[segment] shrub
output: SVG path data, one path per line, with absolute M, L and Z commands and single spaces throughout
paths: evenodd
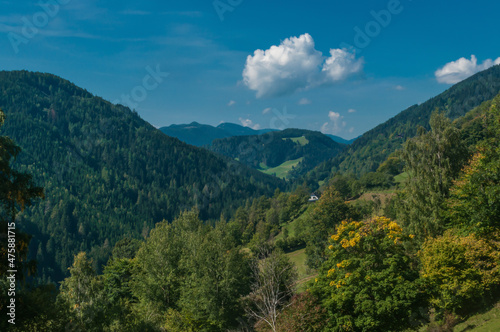
M 439 318 L 448 312 L 463 316 L 470 314 L 479 308 L 491 299 L 500 282 L 500 246 L 498 233 L 490 240 L 481 239 L 474 235 L 464 236 L 455 235 L 451 229 L 442 236 L 429 239 L 425 242 L 420 253 L 422 278 L 430 295 L 430 302 Z

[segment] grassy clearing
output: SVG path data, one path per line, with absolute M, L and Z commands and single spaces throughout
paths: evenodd
M 302 292 L 306 290 L 306 286 L 307 282 L 316 276 L 317 272 L 309 269 L 306 264 L 306 256 L 305 249 L 300 249 L 295 251 L 287 253 L 286 256 L 294 263 L 297 268 L 298 274 L 298 280 L 297 282 L 298 292 Z M 297 218 L 293 220 L 293 221 L 282 226 L 282 230 L 275 239 L 277 240 L 283 237 L 284 231 L 286 229 L 288 230 L 288 234 L 290 237 L 294 237 L 298 235 L 296 232 L 297 230 L 297 225 L 301 223 L 304 218 L 309 218 L 310 212 L 311 214 L 316 204 L 309 204 L 308 208 Z
M 277 167 L 264 169 L 260 169 L 261 172 L 271 175 L 275 175 L 277 177 L 284 179 L 286 179 L 289 172 L 290 171 L 291 171 L 293 167 L 297 167 L 297 166 L 303 159 L 303 157 L 300 158 L 295 160 L 290 160 L 285 162 Z
M 261 171 L 265 171 L 269 169 L 271 167 L 269 167 L 265 164 L 261 162 L 259 164 L 259 170 Z
M 405 172 L 404 172 L 400 174 L 395 176 L 394 179 L 396 183 L 401 184 L 408 178 L 408 174 Z
M 285 228 L 286 230 L 287 228 L 289 237 L 294 237 L 297 235 L 296 232 L 297 225 L 300 224 L 303 219 L 309 218 L 310 214 L 313 210 L 315 205 L 315 203 L 310 203 L 306 210 L 298 217 L 292 221 L 286 224 L 282 225 L 281 230 L 281 232 L 276 236 L 275 240 L 277 240 L 283 238 Z
M 484 313 L 478 314 L 470 318 L 466 321 L 458 325 L 454 328 L 454 332 L 470 331 L 471 332 L 493 332 L 500 331 L 500 302 L 499 302 L 490 310 Z
M 305 264 L 306 260 L 306 256 L 305 249 L 301 249 L 296 251 L 285 254 L 290 260 L 290 261 L 294 263 L 297 268 L 298 272 L 298 276 L 297 287 L 299 293 L 305 291 L 307 282 L 316 276 L 317 274 L 315 271 L 311 271 Z
M 284 140 L 290 139 L 291 140 L 295 143 L 302 145 L 300 146 L 304 146 L 308 144 L 309 144 L 309 140 L 304 136 L 300 136 L 302 137 L 285 138 L 281 138 Z
M 377 191 L 365 193 L 355 200 L 349 201 L 349 203 L 354 204 L 363 204 L 363 202 L 373 202 L 373 207 L 372 216 L 377 216 L 383 214 L 383 213 L 391 199 L 395 196 L 394 190 L 387 190 L 383 191 Z
M 288 234 L 289 237 L 293 237 L 297 234 L 295 234 L 296 226 L 297 223 L 295 219 L 294 221 L 282 226 L 281 231 L 275 238 L 275 240 L 278 240 L 283 238 L 285 229 L 287 230 Z
M 373 192 L 365 193 L 362 195 L 357 199 L 353 201 L 352 202 L 360 200 L 371 201 L 377 201 L 377 200 L 381 202 L 383 206 L 395 195 L 394 190 L 390 191 L 384 192 Z

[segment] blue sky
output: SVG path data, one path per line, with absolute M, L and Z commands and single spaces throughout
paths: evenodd
M 129 105 L 151 124 L 161 126 L 195 121 L 215 125 L 224 122 L 241 123 L 255 128 L 290 127 L 318 130 L 348 138 L 356 137 L 412 105 L 423 102 L 447 89 L 453 84 L 500 61 L 498 18 L 500 3 L 482 0 L 472 2 L 408 0 L 334 1 L 189 0 L 185 1 L 122 1 L 68 0 L 0 1 L 0 70 L 25 69 L 56 74 L 110 101 Z

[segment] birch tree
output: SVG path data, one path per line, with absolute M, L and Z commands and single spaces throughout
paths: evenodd
M 255 261 L 252 267 L 254 281 L 251 286 L 252 292 L 249 296 L 250 303 L 247 308 L 247 315 L 262 324 L 268 325 L 273 332 L 277 332 L 277 320 L 282 310 L 288 306 L 295 290 L 295 282 L 297 278 L 297 272 L 295 267 L 281 251 L 277 250 L 271 251 L 265 249 L 260 252 L 260 259 Z

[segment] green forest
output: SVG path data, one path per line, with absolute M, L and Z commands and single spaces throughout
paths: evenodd
M 14 162 L 16 169 L 32 174 L 35 182 L 44 187 L 46 199 L 19 215 L 23 229 L 34 237 L 30 244 L 30 253 L 39 263 L 39 275 L 45 281 L 58 281 L 65 277 L 75 255 L 80 251 L 87 251 L 97 270 L 107 261 L 116 242 L 126 235 L 138 239 L 144 238 L 158 221 L 171 220 L 184 210 L 197 206 L 202 220 L 217 220 L 222 214 L 229 216 L 248 200 L 264 195 L 271 195 L 276 188 L 284 188 L 285 184 L 278 179 L 244 167 L 235 162 L 186 144 L 163 134 L 127 108 L 112 104 L 54 75 L 22 71 L 18 72 L 0 72 L 0 107 L 8 117 L 0 133 L 11 138 L 24 150 Z
M 1 275 L 8 275 L 10 259 L 17 263 L 15 326 L 2 319 L 1 331 L 361 331 L 450 331 L 477 315 L 498 307 L 500 296 L 500 94 L 500 65 L 462 82 L 428 102 L 408 110 L 360 137 L 352 146 L 343 146 L 327 161 L 292 182 L 261 173 L 233 159 L 171 139 L 139 118 L 135 113 L 119 105 L 113 105 L 53 75 L 25 72 L 0 72 L 0 124 L 0 212 L 3 239 L 15 224 L 16 242 L 2 241 L 0 267 Z M 4 318 L 8 313 L 10 281 L 4 277 L 0 282 L 0 310 Z M 314 139 L 297 132 L 296 139 L 280 138 L 279 144 L 304 147 Z M 312 191 L 320 198 L 315 202 L 309 202 Z M 262 152 L 269 164 L 273 153 Z
M 286 129 L 278 132 L 271 132 L 259 135 L 247 136 L 237 136 L 213 140 L 208 149 L 219 154 L 235 159 L 244 164 L 253 168 L 265 171 L 268 168 L 274 168 L 288 161 L 295 160 L 302 158 L 295 167 L 286 174 L 286 178 L 293 179 L 305 174 L 323 161 L 331 159 L 339 154 L 346 146 L 336 142 L 321 133 L 312 131 L 297 129 Z

